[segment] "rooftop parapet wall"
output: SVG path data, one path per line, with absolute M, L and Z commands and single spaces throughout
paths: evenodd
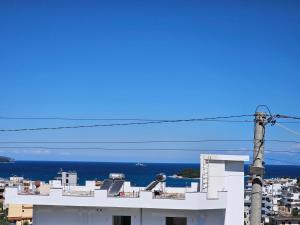
M 136 208 L 149 208 L 172 209 L 193 210 L 226 209 L 227 199 L 227 192 L 219 192 L 218 198 L 211 200 L 207 199 L 207 193 L 196 192 L 192 193 L 185 193 L 184 199 L 182 198 L 156 198 L 153 196 L 153 192 L 145 191 L 141 191 L 138 197 L 129 198 L 123 197 L 107 197 L 107 190 L 95 190 L 92 196 L 76 196 L 65 195 L 62 189 L 50 189 L 50 192 L 48 196 L 32 195 L 20 195 L 17 188 L 7 188 L 5 194 L 5 204 L 13 204 L 11 203 L 20 204 L 45 205 L 67 206 L 96 207 L 113 207 Z

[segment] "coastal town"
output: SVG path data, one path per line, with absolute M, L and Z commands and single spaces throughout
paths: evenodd
M 299 178 L 290 178 L 286 177 L 284 178 L 279 178 L 265 179 L 264 182 L 262 198 L 262 224 L 276 225 L 287 224 L 298 225 L 300 222 L 300 185 Z M 252 184 L 250 179 L 246 184 L 245 189 L 245 202 L 244 200 L 245 208 L 244 216 L 245 220 L 245 225 L 250 225 L 249 217 L 250 213 L 251 197 L 251 188 Z
M 107 0 L 0 0 L 0 225 L 300 225 L 300 4 L 300 0 L 187 0 Z
M 121 225 L 138 224 L 138 222 L 128 222 L 126 218 L 139 216 L 134 208 L 143 209 L 143 215 L 139 215 L 144 224 L 153 224 L 147 221 L 150 208 L 158 208 L 165 211 L 165 216 L 174 215 L 171 213 L 180 210 L 185 217 L 165 217 L 180 225 L 190 224 L 195 215 L 191 214 L 188 210 L 209 210 L 213 213 L 214 217 L 206 220 L 209 225 L 215 216 L 219 210 L 223 208 L 230 212 L 228 196 L 232 187 L 225 186 L 226 180 L 217 190 L 215 185 L 223 179 L 213 180 L 215 172 L 222 173 L 219 169 L 211 166 L 214 160 L 225 163 L 236 159 L 241 166 L 246 158 L 237 158 L 233 156 L 221 156 L 207 155 L 202 157 L 203 165 L 206 160 L 210 166 L 203 166 L 198 170 L 201 177 L 197 180 L 194 176 L 196 172 L 191 169 L 185 169 L 179 173 L 195 178 L 189 187 L 166 187 L 166 175 L 159 173 L 147 187 L 132 186 L 130 182 L 125 180 L 125 174 L 115 173 L 109 174 L 108 178 L 102 181 L 98 180 L 87 180 L 83 186 L 78 184 L 78 174 L 74 171 L 59 171 L 56 178 L 47 182 L 43 181 L 35 181 L 15 176 L 0 180 L 0 195 L 2 206 L 0 223 L 4 225 L 9 224 L 23 225 L 32 224 L 33 219 L 36 224 L 47 224 L 47 221 L 55 222 L 62 221 L 67 225 L 71 219 L 73 224 L 80 218 L 73 220 L 78 212 L 91 216 L 92 210 L 84 207 L 94 207 L 96 214 L 100 212 L 109 215 L 114 213 L 113 207 L 123 207 L 122 212 L 125 216 L 114 220 L 124 222 L 113 222 L 114 225 Z M 276 225 L 287 224 L 298 225 L 300 221 L 300 180 L 296 178 L 277 178 L 264 179 L 262 202 L 262 225 Z M 244 204 L 244 216 L 243 221 L 244 225 L 250 225 L 251 186 L 252 186 L 251 178 L 240 171 L 240 178 L 246 179 L 244 187 L 244 199 L 239 202 L 236 198 L 234 204 Z M 67 209 L 68 213 L 59 214 L 59 206 Z M 182 179 L 182 176 L 170 176 L 170 179 Z M 173 204 L 179 201 L 181 205 L 169 205 L 170 200 Z M 201 206 L 197 202 L 199 197 L 201 198 Z M 51 211 L 54 217 L 47 217 Z M 47 216 L 42 213 L 47 210 Z M 225 218 L 231 217 L 225 214 Z M 201 197 L 201 193 L 206 194 Z M 193 204 L 192 199 L 196 200 Z M 210 171 L 206 170 L 210 167 Z M 78 223 L 86 223 L 82 221 Z
M 156 175 L 150 183 L 144 187 L 132 186 L 130 182 L 125 179 L 125 174 L 119 173 L 112 173 L 103 181 L 86 181 L 84 185 L 77 185 L 77 173 L 60 171 L 60 178 L 46 183 L 39 181 L 26 181 L 21 178 L 12 178 L 5 190 L 4 197 L 4 206 L 8 206 L 8 221 L 14 220 L 18 216 L 11 216 L 10 210 L 14 210 L 17 204 L 27 208 L 33 205 L 32 219 L 35 225 L 44 225 L 61 223 L 66 224 L 98 224 L 101 220 L 103 224 L 124 225 L 136 225 L 140 224 L 151 225 L 171 225 L 175 224 L 182 225 L 203 223 L 208 224 L 239 224 L 243 222 L 243 209 L 244 195 L 243 191 L 244 169 L 244 162 L 249 160 L 249 156 L 229 155 L 206 155 L 201 155 L 200 182 L 193 182 L 187 187 L 172 187 L 166 186 L 166 175 L 161 173 Z M 21 215 L 19 219 L 21 223 L 29 220 Z M 239 216 L 233 213 L 239 211 Z

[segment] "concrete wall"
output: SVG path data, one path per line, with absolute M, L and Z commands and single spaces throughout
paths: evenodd
M 227 203 L 225 221 L 225 225 L 242 225 L 244 222 L 244 163 L 242 162 L 230 161 L 225 163 L 225 176 L 226 176 L 228 199 L 230 199 Z
M 70 207 L 41 206 L 34 206 L 34 212 L 33 225 L 51 225 L 55 224 L 60 225 L 98 225 L 112 225 L 113 221 L 112 220 L 113 216 L 131 216 L 131 225 L 165 225 L 166 217 L 187 217 L 187 225 L 224 225 L 224 218 L 225 210 L 193 211 L 171 210 L 143 209 L 141 212 L 141 209 L 115 208 L 92 208 Z
M 5 204 L 25 204 L 40 205 L 67 206 L 90 207 L 108 207 L 141 208 L 151 208 L 169 209 L 192 210 L 224 209 L 226 208 L 227 202 L 227 192 L 218 192 L 219 199 L 207 199 L 207 193 L 203 193 L 199 192 L 195 193 L 185 193 L 185 200 L 169 199 L 157 199 L 153 198 L 152 192 L 142 191 L 141 190 L 139 198 L 125 198 L 107 197 L 107 190 L 95 190 L 94 196 L 90 197 L 66 196 L 62 195 L 63 189 L 50 189 L 50 193 L 49 196 L 33 195 L 18 195 L 18 188 L 6 188 L 5 195 Z
M 201 167 L 203 171 L 206 165 L 208 166 L 207 171 L 208 175 L 207 184 L 207 195 L 208 199 L 218 199 L 220 191 L 227 191 L 227 200 L 225 218 L 225 225 L 243 225 L 244 221 L 244 160 L 248 160 L 248 157 L 239 156 L 221 155 L 201 155 Z M 204 175 L 202 170 L 202 177 Z M 203 182 L 200 184 L 204 186 Z M 201 190 L 204 190 L 203 186 Z

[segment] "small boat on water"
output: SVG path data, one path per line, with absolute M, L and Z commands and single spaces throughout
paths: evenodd
M 139 166 L 145 166 L 145 164 L 141 163 L 137 163 L 134 165 Z

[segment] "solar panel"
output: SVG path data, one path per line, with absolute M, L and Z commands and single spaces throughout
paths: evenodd
M 113 180 L 108 179 L 104 180 L 104 181 L 101 187 L 100 186 L 100 190 L 109 190 L 109 189 L 111 186 L 113 182 Z
M 147 191 L 151 191 L 159 182 L 158 181 L 154 181 L 152 182 L 147 186 L 145 190 Z
M 108 195 L 113 196 L 118 195 L 124 183 L 124 180 L 115 180 L 111 186 L 108 192 Z

